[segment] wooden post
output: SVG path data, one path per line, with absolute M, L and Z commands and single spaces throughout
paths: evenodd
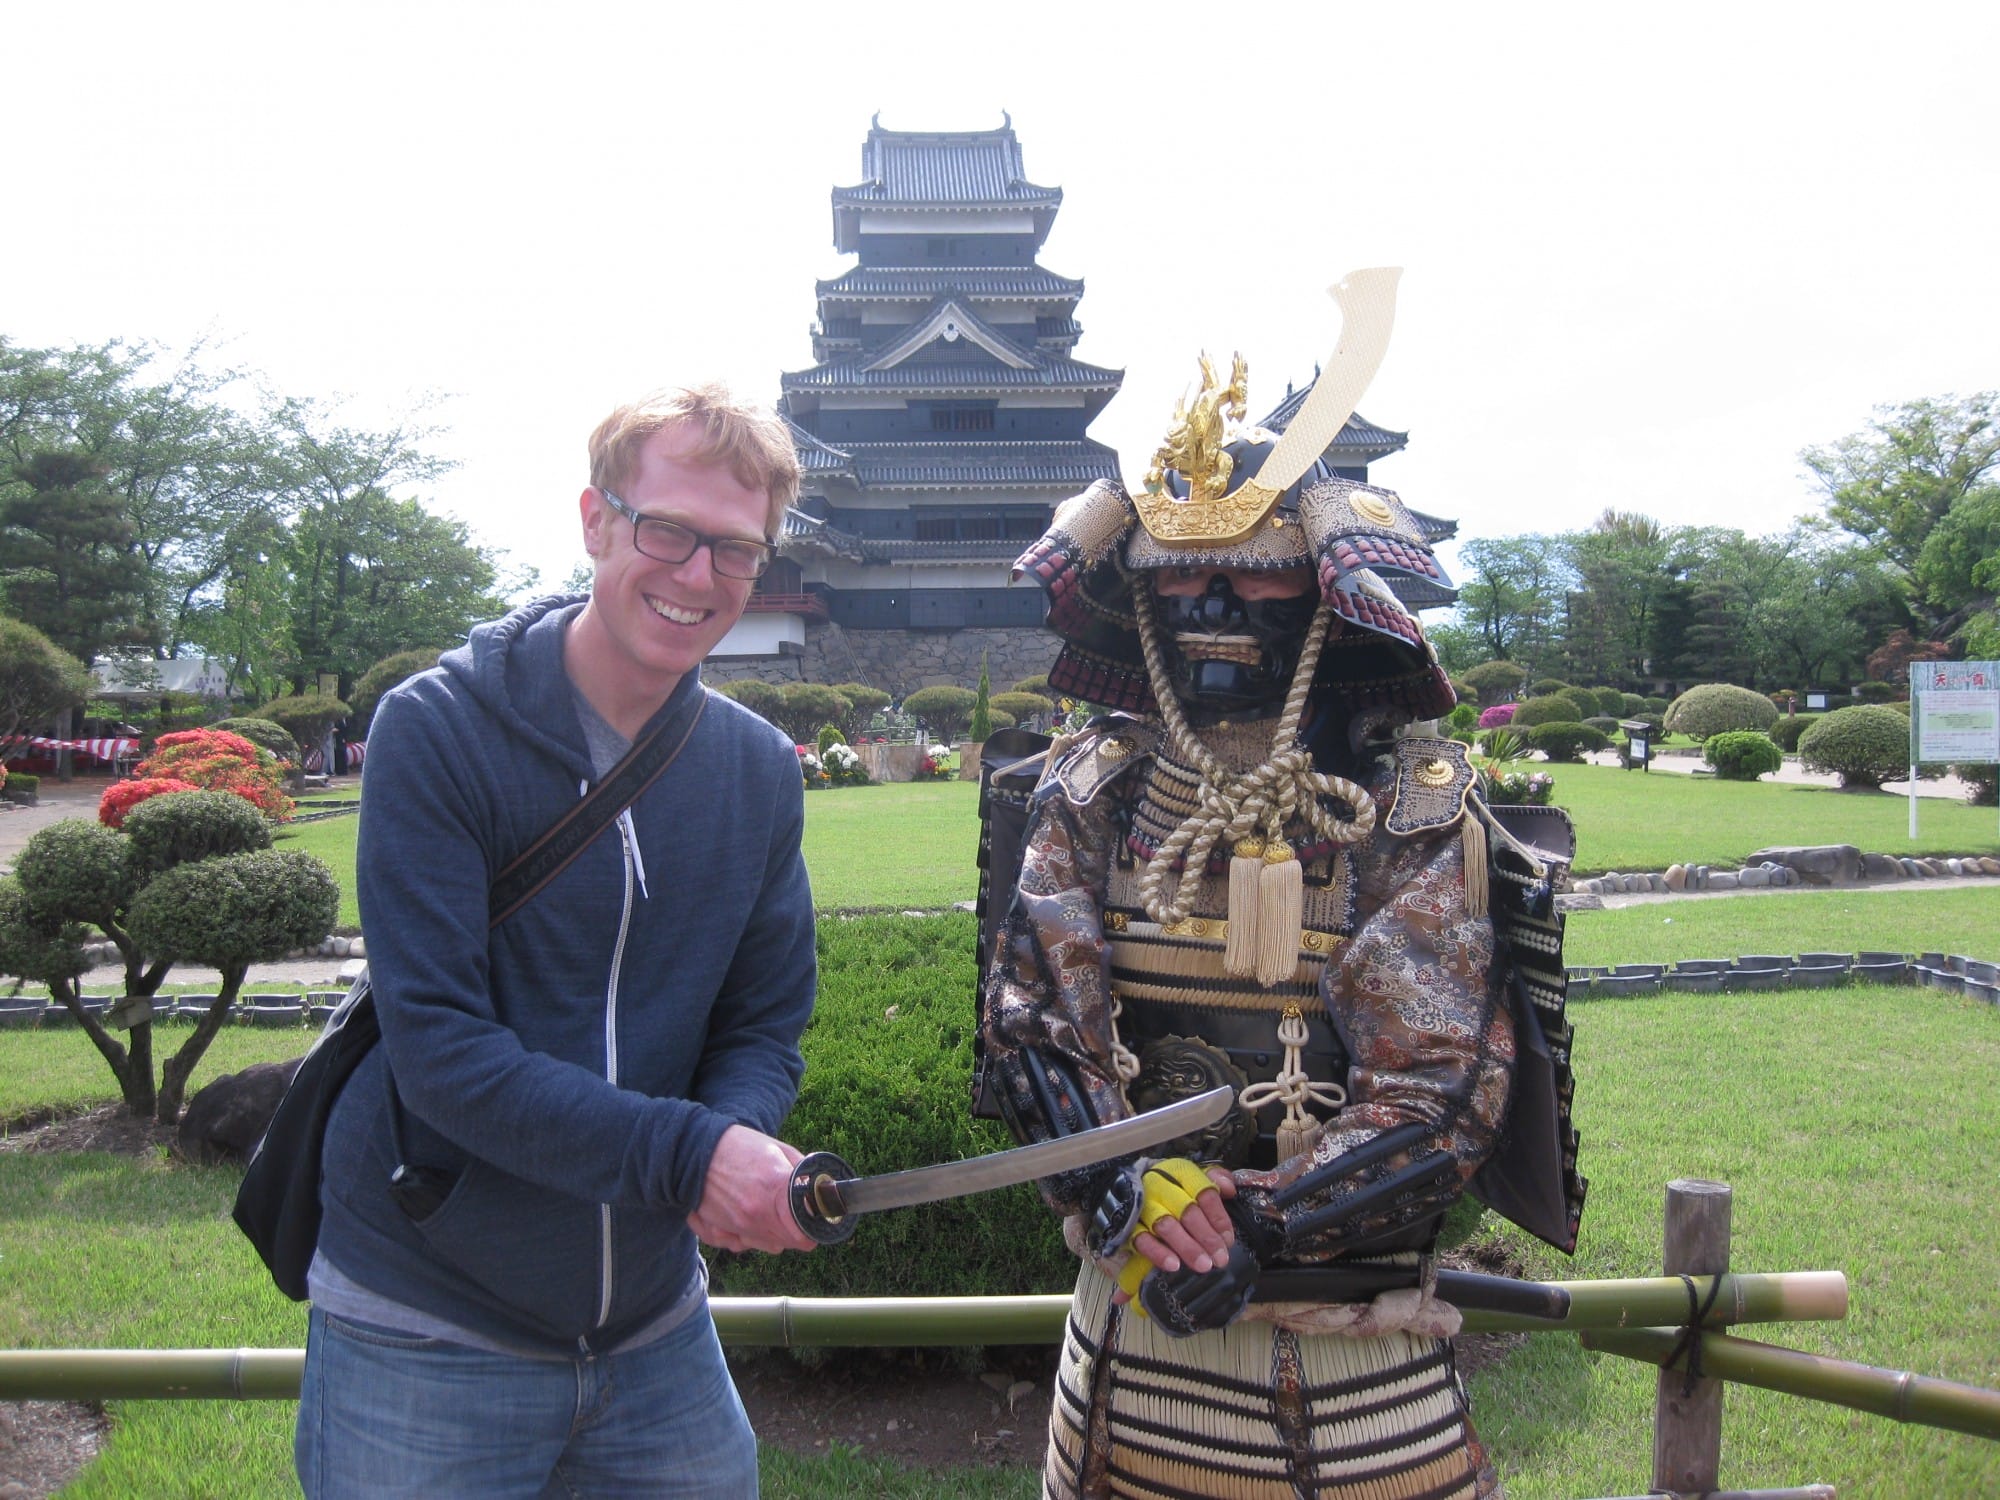
M 1656 1396 L 1652 1486 L 1657 1492 L 1704 1494 L 1719 1490 L 1719 1475 L 1723 1382 L 1702 1378 L 1683 1396 L 1687 1378 L 1681 1372 L 1664 1369 L 1659 1372 Z M 1719 1275 L 1729 1269 L 1732 1194 L 1728 1184 L 1683 1179 L 1669 1182 L 1666 1196 L 1663 1268 L 1668 1274 Z

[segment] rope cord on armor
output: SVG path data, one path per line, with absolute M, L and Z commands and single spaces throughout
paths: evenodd
M 1149 677 L 1174 753 L 1200 773 L 1199 805 L 1156 850 L 1140 883 L 1141 902 L 1156 922 L 1166 925 L 1186 919 L 1217 842 L 1226 838 L 1232 851 L 1237 841 L 1253 837 L 1260 826 L 1276 842 L 1287 819 L 1299 814 L 1323 838 L 1337 844 L 1355 843 L 1372 832 L 1377 815 L 1371 798 L 1355 782 L 1312 769 L 1310 752 L 1297 742 L 1297 730 L 1333 615 L 1332 605 L 1322 601 L 1313 619 L 1273 739 L 1271 756 L 1262 764 L 1240 775 L 1229 772 L 1196 736 L 1175 696 L 1162 653 L 1149 585 L 1135 579 L 1132 596 Z M 1344 821 L 1320 803 L 1322 795 L 1337 798 L 1353 810 Z M 1170 898 L 1165 889 L 1177 861 L 1182 869 Z
M 1705 1299 L 1699 1299 L 1691 1275 L 1678 1274 L 1687 1292 L 1689 1311 L 1688 1319 L 1665 1364 L 1669 1368 L 1685 1355 L 1687 1360 L 1681 1396 L 1683 1400 L 1691 1396 L 1697 1381 L 1705 1378 L 1701 1366 L 1701 1324 L 1717 1302 L 1723 1278 L 1721 1274 L 1715 1275 Z

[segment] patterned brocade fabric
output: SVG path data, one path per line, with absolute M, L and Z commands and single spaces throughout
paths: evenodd
M 1259 1254 L 1313 1262 L 1408 1226 L 1408 1210 L 1366 1214 L 1333 1230 L 1295 1235 L 1296 1223 L 1433 1152 L 1449 1152 L 1460 1188 L 1488 1154 L 1505 1113 L 1514 1054 L 1511 1015 L 1497 994 L 1492 923 L 1466 911 L 1462 847 L 1453 824 L 1398 838 L 1386 832 L 1395 784 L 1393 767 L 1379 766 L 1363 781 L 1378 805 L 1378 830 L 1339 858 L 1321 860 L 1317 889 L 1309 869 L 1308 920 L 1295 981 L 1268 994 L 1276 1058 L 1275 1021 L 1300 980 L 1317 979 L 1315 1009 L 1330 1018 L 1348 1059 L 1347 1076 L 1318 1080 L 1346 1087 L 1349 1097 L 1310 1154 L 1239 1174 L 1239 1200 L 1264 1235 Z M 1163 934 L 1136 910 L 1134 846 L 1186 799 L 1187 769 L 1153 755 L 1078 808 L 1052 778 L 1037 794 L 1015 906 L 1000 933 L 989 1000 L 987 1051 L 1003 1081 L 1028 1046 L 1072 1063 L 1100 1123 L 1130 1114 L 1113 1062 L 1112 972 L 1143 937 L 1153 974 L 1119 998 L 1134 1030 L 1147 1033 L 1142 1013 L 1165 975 L 1180 980 L 1190 1005 L 1240 1010 L 1256 1002 L 1254 981 L 1224 979 L 1217 932 Z M 1422 1141 L 1363 1172 L 1279 1209 L 1272 1197 L 1297 1177 L 1389 1129 L 1413 1122 L 1425 1127 Z M 1204 879 L 1195 912 L 1211 920 L 1227 910 L 1226 878 L 1218 873 Z M 1051 1205 L 1065 1215 L 1083 1206 L 1057 1194 Z M 1327 944 L 1320 952 L 1306 946 L 1316 926 Z

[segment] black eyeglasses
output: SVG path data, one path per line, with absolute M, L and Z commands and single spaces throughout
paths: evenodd
M 734 579 L 753 581 L 761 577 L 774 559 L 774 548 L 769 544 L 737 538 L 711 536 L 670 520 L 639 513 L 609 489 L 599 486 L 600 492 L 613 509 L 633 522 L 635 547 L 644 556 L 671 564 L 685 563 L 704 545 L 709 548 L 715 574 Z

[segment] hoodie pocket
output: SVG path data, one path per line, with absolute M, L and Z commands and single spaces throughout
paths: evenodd
M 473 1285 L 504 1305 L 567 1337 L 589 1330 L 597 1303 L 598 1232 L 596 1207 L 574 1197 L 529 1183 L 474 1157 L 436 1210 L 414 1226 L 434 1253 Z

